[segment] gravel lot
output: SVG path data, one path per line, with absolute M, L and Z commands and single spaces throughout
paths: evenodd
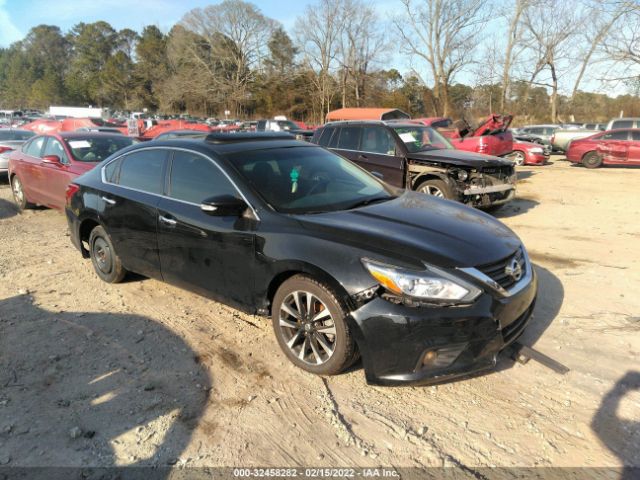
M 0 465 L 29 466 L 195 465 L 200 466 L 464 466 L 470 469 L 486 466 L 640 466 L 640 169 L 606 168 L 594 171 L 572 166 L 557 156 L 548 167 L 521 167 L 518 200 L 496 214 L 523 238 L 539 275 L 540 291 L 532 323 L 522 341 L 570 368 L 563 376 L 533 361 L 523 366 L 503 357 L 495 372 L 464 381 L 429 387 L 384 388 L 367 386 L 360 365 L 338 377 L 320 378 L 295 369 L 280 352 L 267 319 L 247 315 L 153 280 L 134 278 L 115 287 L 102 283 L 70 243 L 63 214 L 41 208 L 17 215 L 5 179 L 0 180 Z

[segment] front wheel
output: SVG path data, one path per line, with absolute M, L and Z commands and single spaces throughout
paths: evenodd
M 525 163 L 525 156 L 524 152 L 520 151 L 515 151 L 513 157 L 514 161 L 517 166 L 523 166 Z
M 89 250 L 92 263 L 96 272 L 101 279 L 108 283 L 118 283 L 123 280 L 127 272 L 122 265 L 120 259 L 116 253 L 110 238 L 102 226 L 97 226 L 91 232 L 89 240 Z
M 448 184 L 442 180 L 438 179 L 428 179 L 418 184 L 415 191 L 440 198 L 454 199 L 454 196 Z
M 306 371 L 321 375 L 334 375 L 340 373 L 352 364 L 357 357 L 356 346 L 345 319 L 348 312 L 342 305 L 331 288 L 307 276 L 295 275 L 283 283 L 275 294 L 272 306 L 272 323 L 277 340 L 285 355 L 297 366 Z
M 600 167 L 602 164 L 602 159 L 600 155 L 596 152 L 588 152 L 583 158 L 582 162 L 585 167 L 591 169 Z

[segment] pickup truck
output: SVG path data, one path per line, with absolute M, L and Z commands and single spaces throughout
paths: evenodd
M 447 137 L 454 147 L 461 150 L 498 156 L 507 156 L 513 152 L 513 138 L 511 133 L 508 129 L 513 117 L 509 115 L 502 115 L 492 114 L 475 128 L 471 127 L 468 122 L 462 120 L 455 122 L 448 118 L 438 117 L 432 117 L 413 119 L 412 121 L 438 129 L 443 136 Z
M 556 129 L 551 137 L 551 143 L 553 150 L 564 152 L 568 150 L 572 141 L 578 139 L 585 138 L 602 132 L 599 130 L 590 130 L 578 129 L 563 128 L 559 129 Z
M 389 121 L 344 121 L 328 123 L 314 132 L 311 142 L 332 150 L 352 161 L 394 186 L 413 190 L 439 197 L 458 201 L 467 205 L 482 208 L 491 208 L 507 203 L 515 197 L 516 176 L 513 162 L 492 156 L 458 150 L 452 147 L 451 143 L 433 128 L 418 124 L 411 120 Z

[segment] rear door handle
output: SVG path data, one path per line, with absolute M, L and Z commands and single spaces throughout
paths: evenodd
M 107 197 L 103 196 L 101 197 L 103 201 L 110 205 L 115 205 L 116 203 L 116 201 Z
M 367 160 L 368 158 L 367 156 L 363 154 L 359 154 L 358 157 L 360 159 Z
M 159 218 L 160 222 L 169 226 L 175 226 L 177 223 L 177 221 L 171 218 L 170 218 L 160 215 Z

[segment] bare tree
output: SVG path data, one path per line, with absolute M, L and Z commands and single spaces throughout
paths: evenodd
M 601 0 L 592 0 L 587 6 L 589 11 L 582 34 L 583 38 L 588 41 L 588 48 L 582 55 L 581 66 L 575 81 L 571 96 L 572 101 L 575 98 L 585 73 L 593 58 L 596 53 L 603 50 L 602 46 L 606 41 L 613 27 L 620 22 L 623 18 L 635 8 L 639 8 L 636 2 L 616 0 L 603 1 Z
M 517 56 L 518 50 L 517 48 L 521 42 L 522 30 L 522 17 L 526 10 L 531 4 L 533 0 L 515 0 L 509 23 L 507 45 L 505 51 L 502 75 L 502 86 L 500 104 L 501 111 L 504 111 L 506 104 L 506 100 L 510 83 L 512 64 Z
M 224 94 L 235 114 L 240 116 L 242 107 L 248 98 L 248 87 L 253 79 L 253 73 L 261 66 L 261 62 L 267 53 L 267 40 L 278 23 L 265 17 L 255 5 L 239 0 L 224 0 L 222 3 L 192 10 L 183 17 L 180 24 L 206 41 L 206 48 L 196 44 L 192 45 L 185 50 L 193 56 L 196 63 L 200 65 L 211 82 Z
M 387 47 L 384 28 L 374 8 L 359 0 L 343 0 L 341 7 L 344 24 L 340 41 L 338 60 L 341 66 L 342 102 L 343 107 L 347 106 L 349 89 L 353 92 L 355 106 L 359 106 L 364 95 L 366 82 L 369 71 Z
M 615 77 L 608 76 L 603 80 L 610 81 L 625 81 L 634 80 L 640 84 L 640 4 L 631 1 L 630 9 L 625 13 L 621 28 L 615 29 L 608 38 L 604 45 L 605 52 L 618 68 L 615 69 L 616 73 Z
M 571 56 L 576 34 L 583 25 L 585 19 L 584 14 L 576 10 L 575 5 L 564 0 L 542 0 L 526 10 L 524 16 L 525 36 L 523 40 L 527 44 L 529 52 L 534 55 L 535 63 L 530 75 L 529 83 L 551 88 L 550 109 L 551 122 L 558 122 L 558 102 L 559 76 L 570 70 Z M 537 80 L 539 76 L 545 69 L 548 69 L 549 79 L 541 82 Z M 548 14 L 553 11 L 553 15 Z
M 313 81 L 320 114 L 318 119 L 321 123 L 330 109 L 332 99 L 336 92 L 335 81 L 332 76 L 338 65 L 337 59 L 340 47 L 340 38 L 344 29 L 343 9 L 341 0 L 319 0 L 316 4 L 308 5 L 302 15 L 296 20 L 295 31 L 296 38 L 303 54 L 303 63 L 309 69 L 315 72 Z
M 487 0 L 400 0 L 403 6 L 404 14 L 394 19 L 395 24 L 410 55 L 426 62 L 433 80 L 433 94 L 438 114 L 448 115 L 450 110 L 449 89 L 454 76 L 473 62 L 472 54 L 480 40 L 480 32 L 487 20 L 489 10 L 485 8 Z

